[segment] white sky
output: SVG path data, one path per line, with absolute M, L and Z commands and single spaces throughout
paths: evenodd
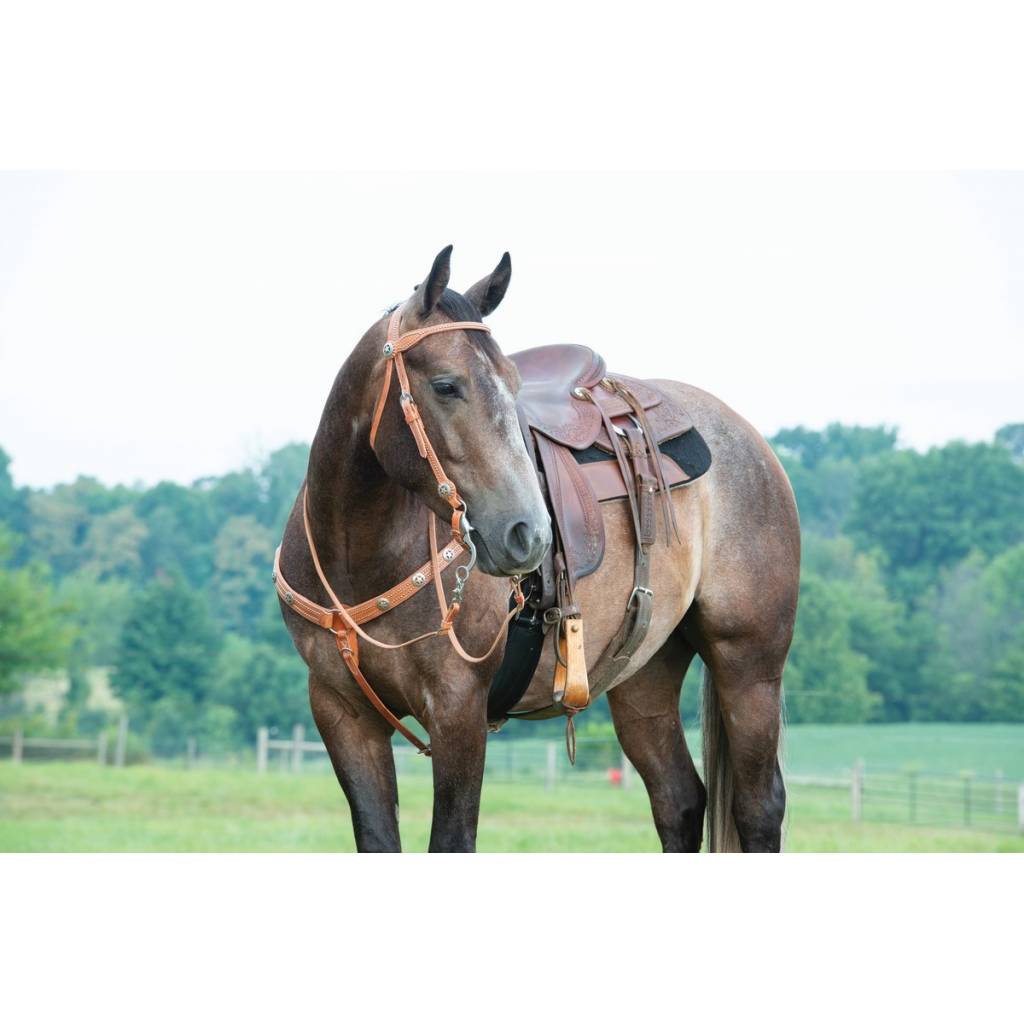
M 452 286 L 462 289 L 491 269 L 505 248 L 513 254 L 512 286 L 491 324 L 506 352 L 561 340 L 586 343 L 604 353 L 611 368 L 635 375 L 680 378 L 718 394 L 766 434 L 789 424 L 894 423 L 905 443 L 923 447 L 953 438 L 987 439 L 1000 424 L 1024 419 L 1024 174 L 682 174 L 642 175 L 126 174 L 50 175 L 0 173 L 0 444 L 12 457 L 16 482 L 47 486 L 85 473 L 107 482 L 189 480 L 239 467 L 284 442 L 311 439 L 332 377 L 351 347 L 385 306 L 406 296 L 443 245 L 454 242 Z

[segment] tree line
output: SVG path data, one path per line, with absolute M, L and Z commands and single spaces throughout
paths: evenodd
M 68 681 L 61 718 L 66 728 L 89 732 L 104 727 L 106 713 L 90 708 L 90 672 L 108 670 L 111 686 L 154 753 L 175 753 L 191 735 L 209 748 L 248 745 L 263 723 L 285 730 L 298 721 L 310 727 L 304 667 L 292 648 L 270 582 L 271 557 L 305 471 L 309 447 L 295 443 L 272 453 L 261 465 L 184 485 L 164 482 L 151 487 L 106 486 L 88 477 L 46 489 L 14 486 L 8 457 L 0 448 L 0 716 L 29 716 L 24 683 L 39 672 L 62 669 Z M 990 443 L 951 442 L 923 453 L 899 447 L 894 429 L 833 424 L 819 431 L 796 426 L 770 438 L 792 481 L 801 515 L 803 554 L 799 619 L 784 681 L 789 721 L 844 722 L 932 720 L 1024 721 L 1024 423 L 1001 428 Z

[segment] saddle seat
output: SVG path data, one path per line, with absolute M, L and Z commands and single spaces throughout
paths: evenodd
M 621 433 L 637 424 L 629 403 L 610 387 L 613 381 L 626 386 L 644 410 L 654 435 L 650 440 L 656 446 L 693 428 L 689 415 L 652 384 L 617 374 L 608 376 L 605 359 L 588 347 L 574 343 L 534 348 L 510 355 L 522 379 L 516 404 L 528 449 L 539 456 L 549 504 L 563 543 L 566 567 L 573 581 L 594 572 L 603 561 L 605 538 L 599 502 L 627 498 L 630 492 L 617 461 L 597 455 L 614 451 L 605 426 L 605 417 Z M 666 482 L 671 488 L 691 479 L 671 457 L 658 452 Z M 597 458 L 582 454 L 595 447 Z
M 531 428 L 563 446 L 579 451 L 589 448 L 596 443 L 610 450 L 601 410 L 613 421 L 631 413 L 630 403 L 606 385 L 614 380 L 626 385 L 648 414 L 658 442 L 685 432 L 693 426 L 687 414 L 651 384 L 618 374 L 608 376 L 604 358 L 588 347 L 575 344 L 560 344 L 530 349 L 510 355 L 520 374 L 521 387 L 517 400 L 520 416 Z

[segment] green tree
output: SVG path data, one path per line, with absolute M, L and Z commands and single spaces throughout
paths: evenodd
M 208 497 L 204 490 L 163 482 L 148 490 L 140 496 L 136 505 L 136 514 L 147 526 L 147 534 L 141 548 L 144 575 L 151 576 L 160 572 L 182 575 L 192 586 L 201 588 L 205 586 L 212 571 L 211 544 L 219 524 L 211 512 Z
M 286 731 L 298 722 L 314 729 L 309 705 L 306 668 L 298 657 L 283 655 L 266 644 L 253 642 L 238 636 L 228 636 L 218 661 L 211 689 L 211 700 L 232 710 L 235 716 L 238 740 L 246 744 L 254 741 L 258 727 L 267 726 Z
M 82 564 L 84 571 L 100 580 L 119 579 L 137 579 L 142 569 L 141 548 L 147 534 L 147 527 L 138 519 L 132 506 L 123 506 L 92 519 L 88 526 L 83 543 Z
M 847 426 L 833 422 L 822 431 L 814 431 L 803 427 L 785 428 L 769 439 L 771 444 L 784 454 L 794 459 L 812 472 L 825 459 L 858 463 L 866 459 L 895 449 L 898 434 L 895 428 L 880 426 L 875 427 Z
M 137 716 L 145 721 L 159 704 L 163 714 L 169 707 L 184 719 L 195 721 L 208 691 L 214 662 L 220 646 L 220 637 L 209 616 L 202 596 L 177 577 L 162 577 L 153 581 L 141 591 L 125 621 L 111 681 L 115 691 Z
M 271 529 L 275 536 L 279 537 L 294 503 L 298 491 L 305 477 L 309 456 L 309 446 L 304 443 L 294 443 L 281 448 L 271 454 L 262 468 L 259 475 L 261 486 L 266 496 L 265 517 L 260 520 Z
M 803 427 L 789 428 L 780 431 L 770 439 L 788 474 L 795 493 L 803 530 L 836 537 L 849 513 L 861 471 L 861 463 L 873 456 L 894 450 L 897 437 L 896 430 L 884 427 L 850 427 L 833 422 L 824 431 L 813 431 Z
M 809 535 L 803 541 L 803 573 L 827 580 L 849 619 L 849 642 L 851 649 L 867 658 L 867 684 L 870 691 L 882 698 L 873 706 L 873 717 L 879 720 L 892 721 L 906 720 L 911 716 L 910 697 L 920 686 L 920 667 L 922 651 L 927 649 L 934 632 L 925 621 L 912 619 L 904 605 L 887 593 L 878 559 L 874 554 L 857 551 L 849 537 L 827 539 Z
M 882 698 L 868 688 L 870 660 L 853 646 L 853 626 L 843 587 L 809 572 L 803 577 L 800 587 L 800 601 L 794 639 L 785 673 L 785 685 L 787 716 L 791 722 L 864 722 L 872 717 Z
M 252 635 L 257 632 L 266 596 L 272 590 L 271 569 L 275 540 L 269 529 L 261 524 L 252 516 L 236 516 L 227 520 L 218 533 L 213 545 L 214 565 L 212 588 L 218 615 L 226 626 L 242 634 Z
M 997 430 L 994 440 L 1008 449 L 1018 462 L 1024 460 L 1024 423 L 1014 423 L 1005 425 Z
M 0 524 L 6 524 L 8 529 L 14 535 L 11 539 L 12 553 L 16 555 L 19 538 L 27 532 L 27 490 L 15 487 L 10 471 L 11 459 L 2 447 L 0 450 Z
M 88 522 L 88 512 L 74 500 L 74 495 L 69 487 L 61 487 L 49 492 L 32 492 L 28 498 L 29 528 L 29 545 L 33 556 L 45 560 L 57 574 L 63 575 L 76 569 L 79 556 L 79 546 Z
M 925 601 L 926 612 L 937 625 L 937 638 L 924 664 L 925 683 L 919 696 L 918 718 L 976 721 L 1024 721 L 1024 592 L 1024 544 L 1020 544 L 987 563 L 978 551 L 942 576 Z
M 195 488 L 204 492 L 212 516 L 219 522 L 235 516 L 252 515 L 262 511 L 265 504 L 265 495 L 260 481 L 252 470 L 229 473 L 221 477 L 207 478 L 196 481 Z
M 990 557 L 1024 539 L 1024 466 L 1015 464 L 1011 453 L 1001 445 L 952 443 L 923 454 L 908 450 L 880 456 L 861 474 L 847 528 L 862 548 L 876 548 L 882 553 L 890 587 L 912 605 L 938 579 L 940 571 L 962 560 L 975 548 Z
M 114 663 L 120 643 L 123 624 L 137 594 L 136 584 L 128 580 L 112 579 L 101 581 L 84 571 L 64 577 L 57 586 L 57 597 L 67 609 L 69 618 L 76 628 L 76 639 L 69 662 L 72 666 L 89 667 L 109 667 Z
M 13 545 L 10 532 L 0 528 L 0 695 L 14 692 L 25 675 L 32 672 L 60 667 L 65 663 L 74 632 L 68 620 L 65 607 L 55 599 L 52 586 L 44 570 L 35 564 L 13 569 L 10 562 Z

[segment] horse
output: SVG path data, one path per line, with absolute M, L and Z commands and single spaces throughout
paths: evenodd
M 506 295 L 511 275 L 510 257 L 462 294 L 450 288 L 450 245 L 408 298 L 374 322 L 344 360 L 330 391 L 310 451 L 307 474 L 286 524 L 275 570 L 284 621 L 307 667 L 311 710 L 350 808 L 357 850 L 399 852 L 398 795 L 392 740 L 396 727 L 422 745 L 400 722 L 411 715 L 428 733 L 434 783 L 430 852 L 475 850 L 488 729 L 488 688 L 501 662 L 506 625 L 522 606 L 519 579 L 536 570 L 552 541 L 551 521 L 517 416 L 518 372 L 482 323 Z M 655 596 L 649 631 L 607 693 L 616 737 L 645 784 L 663 851 L 697 852 L 706 831 L 711 851 L 778 852 L 787 797 L 778 756 L 782 723 L 782 674 L 794 627 L 799 583 L 800 530 L 792 488 L 772 450 L 752 426 L 713 395 L 681 382 L 651 381 L 689 413 L 715 457 L 711 471 L 669 494 L 678 529 L 675 544 L 659 536 L 648 585 Z M 576 598 L 588 623 L 587 668 L 620 627 L 633 579 L 634 537 L 623 501 L 601 503 L 607 545 L 602 565 L 577 583 Z M 702 705 L 704 783 L 688 750 L 679 710 L 682 681 L 696 653 L 705 665 Z M 547 644 L 536 672 L 514 711 L 526 713 L 550 704 L 556 652 Z M 456 562 L 457 592 L 448 608 L 440 576 Z M 440 608 L 420 592 L 433 575 Z M 442 552 L 435 537 L 451 520 L 451 539 Z

